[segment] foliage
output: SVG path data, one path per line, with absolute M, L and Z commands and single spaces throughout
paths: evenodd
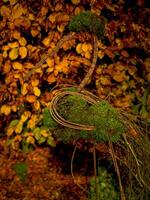
M 98 167 L 98 175 L 97 179 L 98 191 L 99 199 L 104 200 L 108 200 L 106 199 L 113 200 L 119 200 L 119 194 L 115 187 L 114 182 L 114 178 L 112 174 L 108 173 L 108 172 L 105 168 L 101 167 Z M 88 200 L 94 200 L 96 199 L 95 186 L 95 177 L 91 177 L 89 183 L 89 188 L 88 193 L 89 191 Z
M 98 17 L 98 16 L 90 11 L 84 11 L 80 13 L 72 18 L 69 24 L 69 30 L 72 31 L 78 32 L 83 31 L 88 31 L 97 35 L 98 38 L 103 39 L 104 33 L 104 29 L 106 21 L 106 19 Z
M 26 163 L 22 162 L 19 162 L 13 165 L 14 172 L 15 171 L 17 176 L 19 177 L 21 181 L 25 181 L 26 177 L 27 177 L 27 173 L 28 167 Z
M 22 147 L 23 151 L 26 152 L 30 151 L 31 148 L 32 150 L 32 145 L 35 146 L 33 145 L 39 144 L 39 145 L 44 143 L 49 145 L 51 146 L 55 146 L 55 142 L 53 137 L 51 131 L 49 130 L 50 126 L 54 126 L 56 123 L 53 122 L 51 118 L 51 121 L 49 117 L 48 109 L 44 109 L 42 114 L 39 119 L 37 118 L 38 116 L 34 114 L 32 116 L 31 113 L 28 111 L 26 111 L 22 114 L 20 119 L 16 119 L 11 121 L 7 128 L 6 132 L 8 137 L 8 141 L 7 144 L 11 146 L 14 149 L 21 147 Z

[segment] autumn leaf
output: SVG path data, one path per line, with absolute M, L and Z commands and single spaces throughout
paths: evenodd
M 27 143 L 34 144 L 35 142 L 35 141 L 34 137 L 30 136 L 28 136 L 26 140 Z
M 33 95 L 27 95 L 26 97 L 26 101 L 30 103 L 34 103 L 36 101 L 36 97 Z
M 24 37 L 20 37 L 18 41 L 21 46 L 26 46 L 27 42 L 25 38 Z
M 19 50 L 19 54 L 22 59 L 26 57 L 27 55 L 27 48 L 25 47 L 20 47 Z
M 6 131 L 6 133 L 8 137 L 12 136 L 14 132 L 14 128 L 12 127 L 8 127 Z
M 76 47 L 76 52 L 79 54 L 81 54 L 82 50 L 82 44 L 80 42 Z
M 2 106 L 0 110 L 1 114 L 3 114 L 7 116 L 11 113 L 11 106 L 10 106 L 6 104 L 2 105 Z
M 35 126 L 38 120 L 38 116 L 34 114 L 33 114 L 27 124 L 27 128 L 33 129 L 34 127 L 35 129 Z
M 10 62 L 6 62 L 3 67 L 3 73 L 8 74 L 6 73 L 10 72 L 11 68 L 11 63 Z
M 13 62 L 12 65 L 15 70 L 22 70 L 23 69 L 23 65 L 21 63 L 17 62 Z
M 19 54 L 18 49 L 19 48 L 14 48 L 10 50 L 9 54 L 9 58 L 12 60 L 13 60 L 17 59 Z
M 40 101 L 37 100 L 33 103 L 35 110 L 40 110 L 41 106 L 40 105 Z
M 15 133 L 20 134 L 22 132 L 23 128 L 23 124 L 20 120 L 19 122 L 16 126 L 15 129 Z
M 48 134 L 47 130 L 43 129 L 44 130 L 40 130 L 42 131 L 40 132 L 43 137 L 48 137 L 49 136 L 49 132 Z
M 21 89 L 21 94 L 25 96 L 28 92 L 27 87 L 28 87 L 28 83 L 24 83 Z
M 39 79 L 34 79 L 32 81 L 31 79 L 31 84 L 34 88 L 35 87 L 39 85 Z
M 47 79 L 48 83 L 52 83 L 56 81 L 56 77 L 52 74 L 50 74 Z
M 24 123 L 31 115 L 31 112 L 29 111 L 25 111 L 21 116 L 20 122 Z
M 36 86 L 33 87 L 33 92 L 35 96 L 39 97 L 41 94 L 41 93 L 40 89 Z

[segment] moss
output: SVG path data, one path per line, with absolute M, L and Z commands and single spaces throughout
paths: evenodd
M 15 171 L 17 176 L 19 177 L 21 181 L 25 181 L 27 174 L 27 170 L 28 168 L 26 163 L 23 162 L 19 162 L 13 165 L 14 172 Z
M 49 109 L 45 108 L 43 112 L 43 123 L 44 127 L 50 128 L 54 128 L 58 125 L 57 124 L 53 119 L 51 116 Z
M 83 11 L 72 18 L 69 24 L 69 30 L 72 31 L 77 32 L 84 31 L 88 31 L 95 34 L 99 38 L 103 39 L 104 35 L 104 31 L 106 20 L 105 18 L 101 17 L 98 16 L 90 11 Z
M 113 175 L 111 173 L 107 173 L 109 172 L 105 169 L 106 168 L 100 167 L 98 169 L 98 180 L 97 185 L 98 183 L 99 199 L 102 200 L 119 200 L 119 194 L 114 185 Z M 92 177 L 90 180 L 89 187 L 89 191 L 88 189 L 89 194 L 88 196 L 88 200 L 94 200 L 96 199 L 95 184 L 95 177 Z
M 63 98 L 62 98 L 60 103 L 58 105 L 57 109 L 59 114 L 64 118 L 69 121 L 80 124 L 91 125 L 95 125 L 96 129 L 91 131 L 81 130 L 77 130 L 69 128 L 64 127 L 64 128 L 60 127 L 55 130 L 55 136 L 65 142 L 69 142 L 80 138 L 88 140 L 94 140 L 98 142 L 104 142 L 110 140 L 113 142 L 117 142 L 121 137 L 122 133 L 124 133 L 126 129 L 124 125 L 119 116 L 119 115 L 118 111 L 107 102 L 106 101 L 102 101 L 94 105 L 91 105 L 88 103 L 83 99 L 82 99 L 78 96 L 67 96 Z

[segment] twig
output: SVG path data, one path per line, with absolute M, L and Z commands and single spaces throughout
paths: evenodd
M 109 142 L 110 152 L 114 165 L 115 169 L 117 174 L 119 185 L 121 196 L 121 200 L 126 200 L 123 188 L 121 180 L 120 172 L 119 169 L 115 155 L 115 154 L 112 143 L 109 139 Z

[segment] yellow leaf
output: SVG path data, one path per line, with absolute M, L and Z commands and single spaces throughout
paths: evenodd
M 111 85 L 111 81 L 109 76 L 101 76 L 100 80 L 102 85 Z
M 41 94 L 41 92 L 39 88 L 35 86 L 34 88 L 33 86 L 33 92 L 35 96 L 39 97 Z
M 40 108 L 40 103 L 37 99 L 34 103 L 34 106 L 35 110 L 39 110 Z
M 23 65 L 21 63 L 17 62 L 13 62 L 12 65 L 14 69 L 21 70 L 23 69 Z
M 22 132 L 23 128 L 23 124 L 20 120 L 19 122 L 16 126 L 15 129 L 15 133 L 20 134 Z
M 24 37 L 20 37 L 18 41 L 21 46 L 26 46 L 27 42 L 25 38 Z
M 80 2 L 80 0 L 71 0 L 71 1 L 74 5 L 78 5 Z
M 104 52 L 100 50 L 98 52 L 98 56 L 101 60 L 104 56 Z
M 86 53 L 88 50 L 89 52 L 89 45 L 87 43 L 83 43 L 82 46 L 82 51 Z
M 26 95 L 28 93 L 27 86 L 28 88 L 28 84 L 26 83 L 24 83 L 21 89 L 21 93 L 22 95 Z
M 11 17 L 14 19 L 18 19 L 23 15 L 24 11 L 24 10 L 21 4 L 17 4 L 12 7 L 13 9 L 12 8 L 12 13 Z
M 7 51 L 4 51 L 3 54 L 3 58 L 7 58 L 8 54 Z
M 31 81 L 31 85 L 34 87 L 39 85 L 39 80 L 38 79 L 34 79 Z
M 20 122 L 23 123 L 30 117 L 31 113 L 29 111 L 25 111 L 21 116 Z
M 9 137 L 13 134 L 14 130 L 14 128 L 13 127 L 9 127 L 6 131 L 7 136 L 9 136 Z
M 61 34 L 63 32 L 65 28 L 64 24 L 59 24 L 61 25 L 57 25 L 57 29 Z
M 27 143 L 34 144 L 35 143 L 35 139 L 31 136 L 28 136 L 26 140 Z
M 43 46 L 49 47 L 50 46 L 50 42 L 51 42 L 49 37 L 45 37 L 47 38 L 43 38 L 45 39 L 41 42 L 45 45 Z
M 12 65 L 8 62 L 6 62 L 3 67 L 3 73 L 5 73 L 5 74 L 9 72 L 10 72 L 11 66 Z
M 33 114 L 28 122 L 27 127 L 28 128 L 32 129 L 35 128 L 36 123 L 38 119 L 37 116 L 38 115 Z
M 2 50 L 7 51 L 11 48 L 10 47 L 9 45 L 3 45 L 2 48 Z
M 11 108 L 12 111 L 15 112 L 17 111 L 17 106 L 16 105 L 12 105 Z
M 79 54 L 83 53 L 82 52 L 82 43 L 79 43 L 76 47 L 76 52 Z
M 0 110 L 2 115 L 3 114 L 7 116 L 11 113 L 11 107 L 9 105 L 5 104 L 3 105 L 2 106 Z
M 16 60 L 14 59 L 18 58 L 18 48 L 14 48 L 10 50 L 12 51 L 9 52 L 9 58 L 12 60 Z
M 54 63 L 55 65 L 54 60 L 53 58 L 48 58 L 46 61 L 47 65 L 50 67 L 54 67 Z
M 25 47 L 20 47 L 19 50 L 19 55 L 20 55 L 22 59 L 26 57 L 27 55 L 27 48 Z
M 47 137 L 49 136 L 49 133 L 45 130 L 41 130 L 40 133 L 42 136 Z
M 35 37 L 39 34 L 39 30 L 35 29 L 31 29 L 31 34 L 34 38 Z
M 113 79 L 118 82 L 123 82 L 126 78 L 125 74 L 123 73 L 117 73 L 113 75 Z
M 85 52 L 85 56 L 84 54 L 85 58 L 90 59 L 91 57 L 91 55 L 89 51 Z
M 24 68 L 29 69 L 35 68 L 33 67 L 35 66 L 31 63 L 28 62 L 24 64 Z
M 13 48 L 17 48 L 19 46 L 18 42 L 14 42 L 12 43 L 8 43 L 9 47 L 13 49 Z

